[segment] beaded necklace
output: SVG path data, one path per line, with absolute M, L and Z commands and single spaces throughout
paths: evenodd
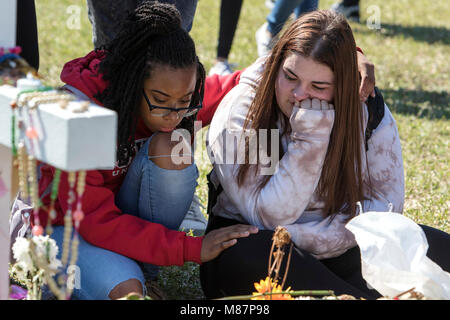
M 77 202 L 76 209 L 72 217 L 75 223 L 74 234 L 72 241 L 71 253 L 71 257 L 69 265 L 75 265 L 78 257 L 79 235 L 79 231 L 78 233 L 80 223 L 84 217 L 84 213 L 82 209 L 82 198 L 84 193 L 85 187 L 86 171 L 83 170 L 78 172 L 78 176 L 76 189 L 77 193 Z M 66 291 L 66 296 L 68 299 L 71 295 L 74 286 L 67 286 Z M 63 241 L 67 241 L 66 239 Z
M 22 112 L 25 107 L 29 120 L 29 125 L 25 132 L 25 135 L 28 139 L 31 153 L 26 156 L 26 146 L 25 148 L 24 137 L 19 144 L 19 149 L 21 149 L 19 159 L 19 189 L 24 198 L 27 199 L 33 208 L 33 213 L 35 225 L 32 229 L 32 235 L 36 236 L 43 235 L 44 231 L 41 225 L 40 225 L 39 212 L 41 205 L 38 193 L 37 168 L 37 161 L 35 157 L 34 142 L 33 140 L 38 140 L 38 135 L 37 130 L 34 128 L 32 112 L 34 112 L 39 104 L 35 102 L 32 105 L 29 100 L 36 99 L 39 95 L 48 97 L 49 93 L 52 88 L 48 87 L 44 87 L 37 90 L 30 91 L 32 90 L 23 91 L 18 94 L 17 101 L 12 103 L 13 109 L 19 107 Z M 20 120 L 19 128 L 23 130 L 23 119 Z M 15 137 L 12 137 L 12 143 L 14 143 Z M 15 129 L 12 129 L 12 133 L 15 133 Z M 27 165 L 25 162 L 27 157 Z
M 12 114 L 12 138 L 11 138 L 14 162 L 18 166 L 19 186 L 19 191 L 22 197 L 27 200 L 33 206 L 34 226 L 32 230 L 32 235 L 37 236 L 41 235 L 45 232 L 39 221 L 39 210 L 42 206 L 38 193 L 37 170 L 36 165 L 37 161 L 34 155 L 33 141 L 39 138 L 38 132 L 34 126 L 32 112 L 36 112 L 39 105 L 45 103 L 58 103 L 62 109 L 66 109 L 69 102 L 75 99 L 73 95 L 56 91 L 49 87 L 45 87 L 37 90 L 22 91 L 18 96 L 16 101 L 11 102 Z M 68 172 L 69 189 L 68 193 L 67 208 L 64 218 L 64 232 L 62 258 L 63 271 L 69 265 L 75 265 L 78 257 L 78 251 L 79 241 L 78 230 L 84 215 L 82 208 L 82 199 L 85 188 L 86 170 L 78 171 L 78 180 L 76 172 Z M 49 287 L 58 299 L 70 299 L 74 287 L 67 285 L 67 275 L 61 273 L 58 277 L 58 283 L 51 277 L 45 275 Z M 47 221 L 46 233 L 50 236 L 53 230 L 50 222 L 56 218 L 55 202 L 58 197 L 58 193 L 61 177 L 61 169 L 56 169 L 54 175 Z M 16 147 L 16 108 L 26 108 L 30 124 L 23 135 L 24 125 L 23 119 L 18 119 L 17 123 L 20 130 L 21 139 Z M 88 111 L 89 102 L 81 102 L 79 107 L 71 111 L 77 113 Z M 25 142 L 25 136 L 29 141 L 30 153 L 28 156 Z M 72 215 L 74 202 L 76 201 L 76 208 Z M 71 231 L 74 230 L 74 235 L 71 242 Z M 73 229 L 72 219 L 76 223 Z M 69 251 L 71 255 L 69 261 Z

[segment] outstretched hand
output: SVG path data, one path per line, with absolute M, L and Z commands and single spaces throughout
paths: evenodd
M 213 230 L 205 235 L 202 243 L 201 254 L 201 261 L 206 262 L 211 260 L 215 258 L 224 250 L 232 246 L 237 243 L 237 238 L 242 238 L 258 232 L 258 228 L 255 226 L 239 224 L 231 226 Z
M 374 92 L 375 84 L 375 71 L 374 64 L 369 61 L 365 55 L 358 51 L 357 54 L 358 70 L 360 74 L 361 78 L 360 91 L 359 89 L 360 99 L 362 102 L 366 101 L 369 96 L 375 97 L 375 90 Z

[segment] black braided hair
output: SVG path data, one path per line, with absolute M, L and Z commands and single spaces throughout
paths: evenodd
M 196 106 L 202 102 L 204 94 L 205 71 L 197 56 L 194 42 L 188 33 L 182 28 L 180 14 L 174 5 L 150 1 L 142 4 L 129 14 L 116 37 L 105 48 L 106 54 L 104 59 L 99 66 L 99 71 L 108 83 L 107 89 L 95 96 L 107 109 L 115 110 L 118 114 L 118 140 L 117 157 L 120 163 L 127 162 L 133 149 L 140 101 L 144 82 L 151 74 L 152 69 L 155 64 L 167 65 L 173 68 L 184 68 L 197 64 L 197 80 L 190 106 Z M 186 129 L 193 134 L 196 115 L 183 119 L 177 127 Z

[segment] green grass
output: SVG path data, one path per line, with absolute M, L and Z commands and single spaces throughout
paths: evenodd
M 431 1 L 421 0 L 399 0 L 393 1 L 373 0 L 369 3 L 361 0 L 361 24 L 352 23 L 356 41 L 376 67 L 377 86 L 382 90 L 386 101 L 396 119 L 402 144 L 406 184 L 406 198 L 404 214 L 419 223 L 426 224 L 450 232 L 449 214 L 450 198 L 448 192 L 449 170 L 448 146 L 450 131 L 450 99 L 448 90 L 450 86 L 450 42 L 450 10 L 446 0 Z M 50 85 L 60 85 L 59 72 L 66 61 L 83 55 L 92 49 L 91 36 L 92 29 L 87 17 L 87 9 L 85 1 L 78 0 L 36 1 L 37 8 L 40 52 L 40 72 Z M 240 68 L 245 68 L 257 58 L 254 36 L 256 30 L 264 21 L 269 11 L 261 0 L 245 0 L 229 60 Z M 191 34 L 196 42 L 198 53 L 207 70 L 212 66 L 216 52 L 220 1 L 200 0 Z M 182 267 L 167 267 L 162 270 L 159 281 L 171 299 L 197 299 L 203 297 L 198 280 L 198 266 L 187 264 Z M 198 148 L 197 156 L 200 175 L 197 193 L 206 207 L 207 201 L 206 175 L 211 168 L 207 156 L 200 154 L 204 149 Z M 70 16 L 66 11 L 70 5 L 77 5 L 81 11 L 79 29 L 69 29 L 67 22 Z M 371 29 L 363 22 L 372 18 L 371 5 L 379 7 L 381 29 Z M 320 9 L 328 9 L 334 1 L 320 1 Z

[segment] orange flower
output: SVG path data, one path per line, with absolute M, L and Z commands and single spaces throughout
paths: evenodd
M 271 292 L 273 293 L 284 292 L 288 292 L 292 289 L 290 287 L 285 290 L 282 290 L 281 285 L 277 284 L 277 281 L 273 282 L 270 277 L 266 277 L 266 279 L 262 280 L 258 283 L 254 283 L 255 289 L 258 291 L 251 293 L 257 297 L 250 298 L 253 300 L 294 300 L 290 294 L 281 294 L 263 295 L 259 294 Z

